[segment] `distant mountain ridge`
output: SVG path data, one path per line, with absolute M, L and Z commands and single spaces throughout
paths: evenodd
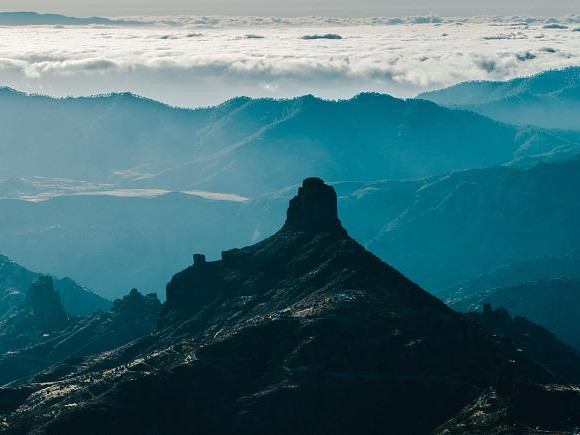
M 567 254 L 580 246 L 580 194 L 576 187 L 580 181 L 580 158 L 552 164 L 540 164 L 530 169 L 494 168 L 461 172 L 416 182 L 414 194 L 405 194 L 379 231 L 375 237 L 366 243 L 369 248 L 424 286 L 435 293 L 457 283 L 524 259 Z M 406 185 L 396 189 L 387 198 L 403 188 L 414 190 Z M 470 252 L 467 257 L 462 252 Z
M 83 18 L 73 17 L 56 14 L 48 14 L 32 12 L 0 12 L 0 26 L 23 26 L 46 25 L 69 25 L 73 26 L 88 25 L 123 26 L 135 26 L 146 25 L 146 23 L 135 21 L 121 20 L 98 17 Z
M 129 94 L 115 94 L 90 98 L 70 98 L 58 99 L 24 94 L 5 89 L 0 92 L 0 115 L 5 123 L 0 133 L 0 150 L 7 158 L 0 162 L 0 170 L 5 178 L 56 177 L 113 184 L 117 186 L 166 188 L 172 190 L 198 189 L 239 194 L 247 196 L 278 190 L 315 172 L 331 180 L 373 180 L 431 176 L 455 170 L 517 162 L 549 160 L 579 152 L 575 140 L 535 129 L 511 127 L 472 113 L 443 108 L 426 101 L 397 99 L 386 95 L 362 94 L 349 100 L 328 101 L 309 96 L 286 100 L 236 98 L 216 107 L 192 110 L 175 108 Z M 54 163 L 49 166 L 42 164 L 49 158 Z M 36 159 L 24 158 L 33 152 Z M 11 148 L 18 143 L 18 153 Z
M 488 273 L 477 276 L 467 281 L 459 283 L 446 289 L 436 292 L 437 296 L 447 303 L 452 303 L 457 300 L 463 299 L 491 289 L 506 287 L 519 284 L 544 280 L 563 278 L 567 279 L 580 278 L 580 249 L 576 249 L 566 254 L 527 259 L 500 267 Z
M 496 120 L 517 125 L 534 125 L 542 128 L 580 130 L 577 119 L 580 112 L 580 67 L 572 67 L 567 69 L 548 71 L 529 77 L 518 78 L 504 82 L 466 82 L 444 89 L 420 94 L 418 98 L 429 100 L 446 107 L 455 107 L 473 111 L 490 117 Z

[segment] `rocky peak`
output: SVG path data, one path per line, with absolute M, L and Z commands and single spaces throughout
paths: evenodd
M 111 312 L 129 318 L 144 318 L 150 316 L 156 318 L 161 309 L 161 304 L 155 293 L 144 295 L 136 289 L 132 289 L 129 294 L 120 299 L 117 299 L 114 303 Z
M 52 330 L 60 328 L 66 325 L 68 318 L 62 305 L 59 293 L 54 288 L 53 278 L 46 276 L 40 276 L 38 280 L 30 286 L 25 300 L 26 304 L 32 308 L 33 315 L 40 328 L 46 330 Z
M 322 179 L 318 178 L 306 178 L 299 189 L 297 194 L 290 202 L 287 214 L 287 218 L 283 229 L 288 230 L 316 233 L 323 232 L 342 232 L 346 236 L 346 231 L 342 226 L 338 217 L 337 204 L 337 196 L 334 188 L 324 183 Z

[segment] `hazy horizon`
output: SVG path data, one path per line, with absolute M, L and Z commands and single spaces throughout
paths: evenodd
M 176 14 L 199 15 L 244 15 L 292 17 L 306 16 L 359 17 L 428 14 L 472 16 L 477 15 L 507 15 L 516 14 L 546 16 L 578 13 L 577 4 L 574 0 L 558 0 L 547 3 L 539 0 L 517 0 L 508 2 L 497 0 L 489 0 L 484 4 L 457 0 L 391 0 L 387 1 L 373 0 L 362 0 L 353 5 L 350 0 L 328 1 L 317 2 L 315 6 L 308 0 L 293 0 L 280 5 L 264 0 L 251 0 L 241 3 L 236 0 L 223 0 L 217 1 L 199 0 L 193 5 L 187 0 L 169 0 L 161 3 L 153 0 L 91 0 L 80 3 L 70 0 L 58 0 L 47 3 L 40 0 L 26 0 L 22 1 L 0 0 L 0 10 L 7 12 L 34 11 L 42 13 L 53 13 L 86 17 L 97 15 L 105 16 L 136 15 L 171 15 Z
M 237 96 L 287 98 L 310 94 L 329 99 L 348 98 L 362 92 L 379 92 L 401 97 L 412 97 L 421 92 L 437 89 L 470 80 L 502 80 L 580 64 L 580 17 L 570 16 L 557 19 L 541 19 L 530 17 L 448 17 L 436 15 L 383 18 L 345 18 L 305 17 L 299 18 L 215 16 L 187 16 L 142 17 L 147 26 L 58 25 L 54 21 L 42 26 L 17 26 L 0 27 L 0 84 L 25 92 L 44 94 L 57 97 L 94 95 L 115 92 L 130 92 L 180 107 L 199 107 L 218 104 Z

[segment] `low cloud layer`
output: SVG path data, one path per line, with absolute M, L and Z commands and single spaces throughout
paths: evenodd
M 60 96 L 129 91 L 180 106 L 200 106 L 214 104 L 238 95 L 277 97 L 288 97 L 309 93 L 328 98 L 344 98 L 362 91 L 379 91 L 407 97 L 422 91 L 450 85 L 465 80 L 499 80 L 536 73 L 548 69 L 580 64 L 580 32 L 575 31 L 580 23 L 580 17 L 572 16 L 556 19 L 513 17 L 442 18 L 437 16 L 349 19 L 309 18 L 286 19 L 250 17 L 164 17 L 146 18 L 151 27 L 57 27 L 49 26 L 0 28 L 0 84 L 28 92 Z

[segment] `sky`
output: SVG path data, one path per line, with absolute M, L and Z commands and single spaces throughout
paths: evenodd
M 85 0 L 0 0 L 0 9 L 7 11 L 33 10 L 43 12 L 54 12 L 86 16 L 91 15 L 101 15 L 114 16 L 118 15 L 169 14 L 196 14 L 256 15 L 296 16 L 317 15 L 345 17 L 350 16 L 391 15 L 402 15 L 433 13 L 448 15 L 501 14 L 537 14 L 544 15 L 576 13 L 578 9 L 578 0 L 434 0 L 287 0 L 280 2 L 268 0 Z
M 72 26 L 55 25 L 0 27 L 0 84 L 20 91 L 58 97 L 95 95 L 113 92 L 130 92 L 180 107 L 198 107 L 219 104 L 236 96 L 287 98 L 308 94 L 330 99 L 349 98 L 361 92 L 381 92 L 404 98 L 470 80 L 503 80 L 535 74 L 548 69 L 580 65 L 580 15 L 560 14 L 540 16 L 533 13 L 534 8 L 571 9 L 571 0 L 536 1 L 492 0 L 476 2 L 498 10 L 502 6 L 517 9 L 518 15 L 491 15 L 419 13 L 424 10 L 448 9 L 456 12 L 475 2 L 452 0 L 396 0 L 318 1 L 315 6 L 328 14 L 317 16 L 304 0 L 285 1 L 283 10 L 273 6 L 282 3 L 262 0 L 183 1 L 89 0 L 77 1 L 0 0 L 1 10 L 21 10 L 52 11 L 74 16 L 103 15 L 128 17 L 145 25 L 135 26 L 119 23 L 113 26 L 92 25 Z M 229 12 L 230 15 L 192 15 L 194 11 Z M 262 13 L 257 15 L 235 15 L 250 10 Z M 385 8 L 389 4 L 389 14 L 377 14 Z M 364 9 L 377 13 L 364 15 Z M 347 9 L 356 3 L 356 11 Z M 470 12 L 482 12 L 474 6 Z

